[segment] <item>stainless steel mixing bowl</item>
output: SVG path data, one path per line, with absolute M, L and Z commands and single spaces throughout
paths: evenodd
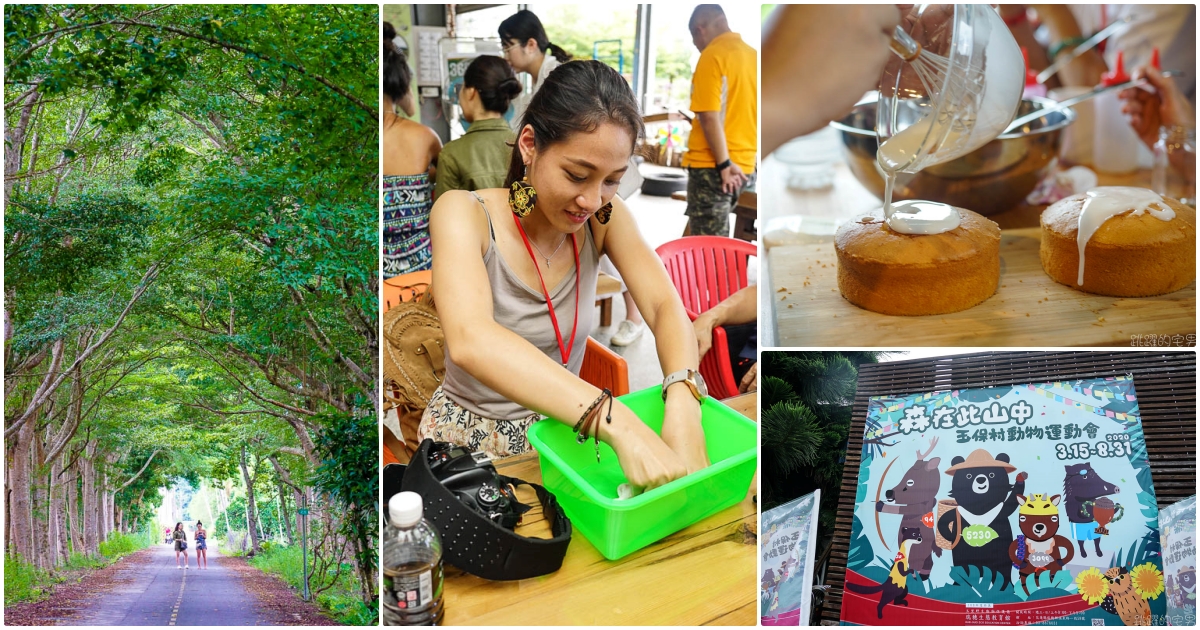
M 1075 113 L 1068 108 L 1048 115 L 996 139 L 971 153 L 948 162 L 929 167 L 915 174 L 898 174 L 893 200 L 919 199 L 936 201 L 964 208 L 985 215 L 1000 213 L 1017 207 L 1048 173 L 1060 147 L 1062 130 L 1075 120 Z M 875 132 L 876 102 L 873 96 L 856 105 L 849 115 L 830 124 L 841 132 L 843 154 L 853 174 L 874 195 L 882 199 L 884 191 L 884 178 L 876 160 L 878 144 Z M 1039 97 L 1025 97 L 1017 116 L 1041 109 L 1053 101 Z

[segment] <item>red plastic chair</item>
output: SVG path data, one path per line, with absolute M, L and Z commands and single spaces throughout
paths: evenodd
M 615 397 L 629 393 L 628 374 L 627 362 L 620 356 L 604 345 L 588 336 L 584 359 L 580 373 L 580 378 L 596 387 L 610 389 Z
M 681 298 L 688 315 L 692 320 L 748 285 L 747 272 L 749 256 L 757 256 L 757 245 L 741 240 L 717 236 L 695 236 L 682 238 L 664 244 L 656 250 Z M 710 396 L 720 399 L 738 395 L 738 382 L 733 378 L 732 361 L 728 350 L 726 333 L 723 327 L 718 326 L 713 329 L 712 348 L 700 362 L 700 372 L 706 382 Z

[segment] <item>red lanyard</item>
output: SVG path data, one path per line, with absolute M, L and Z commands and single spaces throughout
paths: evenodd
M 575 258 L 575 268 L 576 280 L 574 321 L 569 344 L 564 345 L 562 335 L 557 320 L 556 313 L 547 290 L 530 242 L 517 215 L 513 213 L 513 218 L 521 235 L 526 248 L 535 266 L 547 305 L 562 359 L 562 363 L 565 368 L 568 364 L 569 359 L 575 340 L 578 321 L 579 303 L 579 251 L 574 233 L 570 234 Z

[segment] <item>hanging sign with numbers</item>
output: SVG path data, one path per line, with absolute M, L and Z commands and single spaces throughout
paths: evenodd
M 1130 625 L 1165 622 L 1166 604 L 1157 506 L 1132 376 L 1102 378 L 870 398 L 865 426 L 842 612 L 842 622 L 875 625 L 984 625 L 1071 624 Z

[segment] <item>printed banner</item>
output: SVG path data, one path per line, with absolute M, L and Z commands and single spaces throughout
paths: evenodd
M 793 501 L 763 513 L 760 531 L 761 572 L 760 607 L 762 625 L 809 625 L 809 617 L 813 577 L 820 499 L 820 491 L 816 490 Z
M 1197 622 L 1196 611 L 1196 528 L 1195 509 L 1196 499 L 1195 495 L 1162 509 L 1159 517 L 1162 537 L 1164 570 L 1166 575 L 1167 619 L 1168 625 L 1196 626 Z
M 1158 514 L 1132 376 L 1119 377 L 928 393 L 895 398 L 873 397 L 868 407 L 841 615 L 842 623 L 872 625 L 1164 625 L 1166 612 Z

